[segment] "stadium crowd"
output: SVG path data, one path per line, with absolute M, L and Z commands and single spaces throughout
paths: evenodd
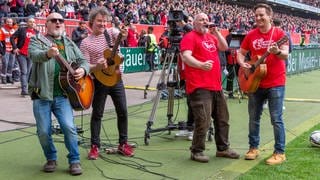
M 27 16 L 45 17 L 51 12 L 59 12 L 63 17 L 71 19 L 77 19 L 87 21 L 89 12 L 92 9 L 99 6 L 105 6 L 116 17 L 118 17 L 122 21 L 129 11 L 133 16 L 133 23 L 156 25 L 166 25 L 168 18 L 168 12 L 171 10 L 184 10 L 192 16 L 200 12 L 208 14 L 212 22 L 218 24 L 222 28 L 229 29 L 234 26 L 239 30 L 247 31 L 252 27 L 254 20 L 253 12 L 247 7 L 242 7 L 235 5 L 228 5 L 222 1 L 196 0 L 198 1 L 186 0 L 182 0 L 178 1 L 174 0 L 121 0 L 117 1 L 113 0 L 50 0 L 46 1 L 30 0 L 0 0 L 0 18 L 8 16 L 29 17 Z M 317 33 L 320 23 L 316 20 L 304 18 L 286 14 L 275 13 L 275 18 L 282 19 L 284 31 L 285 30 L 289 32 L 304 33 Z M 296 0 L 299 2 L 309 4 L 318 7 L 318 1 L 308 1 Z
M 317 0 L 292 0 L 294 1 L 308 5 L 315 7 L 320 8 L 320 2 Z

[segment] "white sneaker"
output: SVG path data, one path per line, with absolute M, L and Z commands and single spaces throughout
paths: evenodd
M 176 134 L 175 136 L 178 137 L 184 137 L 188 136 L 189 132 L 186 130 L 181 130 L 177 133 Z
M 193 131 L 188 131 L 188 138 L 186 138 L 190 141 L 194 140 L 193 139 Z
M 268 102 L 267 102 L 263 104 L 263 109 L 268 109 Z

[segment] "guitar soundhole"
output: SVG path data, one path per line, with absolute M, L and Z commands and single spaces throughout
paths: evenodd
M 109 58 L 107 62 L 108 66 L 111 66 L 115 64 L 115 61 L 110 59 Z
M 103 73 L 108 76 L 109 76 L 113 75 L 111 74 L 105 69 L 101 71 L 103 72 L 101 73 Z

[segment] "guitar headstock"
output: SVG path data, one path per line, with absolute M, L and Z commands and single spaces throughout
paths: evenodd
M 133 14 L 130 10 L 126 15 L 123 21 L 123 25 L 125 26 L 129 26 L 131 21 L 133 18 Z

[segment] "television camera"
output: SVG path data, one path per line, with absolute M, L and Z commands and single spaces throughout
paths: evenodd
M 183 36 L 187 29 L 181 21 L 187 22 L 188 15 L 184 12 L 180 10 L 173 10 L 169 12 L 168 20 L 167 22 L 168 26 L 166 37 L 168 41 L 168 46 L 163 48 L 162 54 L 161 61 L 162 68 L 159 80 L 157 86 L 157 92 L 152 109 L 150 116 L 146 124 L 145 137 L 145 144 L 147 145 L 149 144 L 150 134 L 153 133 L 163 131 L 169 131 L 184 128 L 184 124 L 180 122 L 176 124 L 173 121 L 173 111 L 174 105 L 175 89 L 179 88 L 179 77 L 177 69 L 177 61 L 179 54 L 179 46 Z M 152 128 L 153 123 L 154 125 L 155 116 L 161 96 L 165 91 L 168 97 L 167 114 L 168 123 L 165 127 L 161 128 Z M 154 73 L 153 71 L 146 87 L 145 92 L 145 99 L 146 97 L 146 91 L 148 88 Z M 190 30 L 193 28 L 189 28 Z
M 182 27 L 181 24 L 182 21 L 187 22 L 188 16 L 189 15 L 185 12 L 181 10 L 172 10 L 168 12 L 170 13 L 169 14 L 167 23 L 169 27 L 169 32 L 168 37 L 171 47 L 178 48 L 184 33 L 186 33 L 186 31 L 190 31 L 192 28 L 192 27 L 188 29 L 189 28 Z
M 239 66 L 237 63 L 237 51 L 240 47 L 241 43 L 244 38 L 246 34 L 241 32 L 235 31 L 233 31 L 226 37 L 229 47 L 228 51 L 226 53 L 227 62 L 227 66 L 224 72 L 226 76 L 223 82 L 227 79 L 226 88 L 229 98 L 234 98 L 233 94 L 234 92 L 234 88 L 233 90 L 234 85 L 233 81 L 235 78 L 237 83 L 236 83 L 239 95 L 239 104 L 240 102 L 240 98 L 244 97 L 243 96 L 242 93 L 239 89 L 239 84 L 237 76 L 238 72 Z

